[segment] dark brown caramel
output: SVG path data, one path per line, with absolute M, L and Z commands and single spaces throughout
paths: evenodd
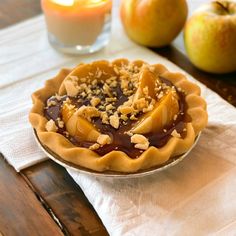
M 117 150 L 125 152 L 129 157 L 134 158 L 139 157 L 143 150 L 138 149 L 134 148 L 134 144 L 130 143 L 130 137 L 128 134 L 124 134 L 125 132 L 130 130 L 137 121 L 133 121 L 129 119 L 124 123 L 120 123 L 119 129 L 115 129 L 110 125 L 102 124 L 101 119 L 97 118 L 93 120 L 95 126 L 100 132 L 104 134 L 108 134 L 112 139 L 112 143 L 99 148 L 95 152 L 102 156 L 110 152 L 110 151 Z M 159 148 L 163 147 L 168 141 L 172 137 L 171 134 L 174 129 L 184 138 L 186 134 L 184 130 L 187 119 L 186 112 L 187 106 L 185 100 L 185 95 L 181 92 L 176 89 L 179 97 L 179 104 L 180 110 L 176 120 L 171 124 L 167 126 L 163 127 L 162 131 L 155 133 L 148 133 L 144 136 L 149 139 L 150 145 Z M 53 119 L 57 124 L 57 118 L 61 118 L 61 107 L 62 103 L 66 100 L 67 96 L 63 96 L 60 101 L 53 97 L 49 98 L 49 101 L 55 101 L 57 105 L 53 105 L 45 109 L 45 116 L 48 120 Z M 117 86 L 111 91 L 116 93 L 117 101 L 114 105 L 117 108 L 129 98 L 123 94 L 119 86 Z M 69 135 L 68 139 L 76 146 L 89 148 L 93 143 L 91 142 L 80 141 L 79 137 L 70 137 Z M 80 106 L 89 104 L 89 100 L 85 98 L 85 99 L 79 96 L 75 98 L 70 98 L 72 104 L 79 108 Z M 169 86 L 174 86 L 171 82 L 164 78 L 160 77 L 161 81 Z M 57 131 L 65 136 L 65 128 L 61 128 Z M 105 99 L 104 95 L 100 95 L 99 97 L 102 101 Z M 82 102 L 77 102 L 79 98 Z

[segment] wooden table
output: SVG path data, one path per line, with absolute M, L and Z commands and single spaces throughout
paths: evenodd
M 20 173 L 16 173 L 13 168 L 6 163 L 3 158 L 0 158 L 0 235 L 24 235 L 22 236 L 33 235 L 68 235 L 99 236 L 108 235 L 106 230 L 101 221 L 79 187 L 62 167 L 49 160 L 26 169 Z M 202 72 L 193 67 L 187 58 L 172 46 L 164 48 L 152 50 L 164 56 L 188 72 L 200 81 L 216 92 L 236 107 L 236 73 L 225 75 L 213 75 Z M 39 4 L 40 0 L 5 0 L 0 2 L 0 28 L 4 28 L 22 20 L 26 19 L 41 13 Z

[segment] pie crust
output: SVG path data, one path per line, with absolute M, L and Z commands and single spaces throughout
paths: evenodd
M 80 64 L 72 70 L 68 69 L 62 69 L 57 76 L 45 82 L 45 87 L 32 94 L 33 106 L 29 116 L 30 123 L 36 131 L 41 143 L 57 154 L 65 160 L 74 164 L 100 172 L 108 170 L 130 173 L 164 164 L 171 158 L 187 152 L 193 144 L 196 137 L 202 129 L 206 126 L 208 117 L 206 109 L 206 102 L 200 95 L 200 88 L 195 84 L 186 79 L 185 75 L 168 71 L 166 67 L 160 64 L 150 65 L 140 60 L 130 62 L 126 59 L 118 59 L 112 62 L 104 61 L 96 61 L 89 64 Z M 143 140 L 142 145 L 137 147 L 144 149 L 138 158 L 132 158 L 122 151 L 113 150 L 101 156 L 92 148 L 79 147 L 75 145 L 63 135 L 57 132 L 57 127 L 55 127 L 53 122 L 49 121 L 44 115 L 45 107 L 48 98 L 56 94 L 63 95 L 68 94 L 68 90 L 72 95 L 77 92 L 69 88 L 71 83 L 67 82 L 74 76 L 83 78 L 92 74 L 97 68 L 105 74 L 118 76 L 115 68 L 120 68 L 131 64 L 140 70 L 148 70 L 147 73 L 151 72 L 155 77 L 163 77 L 170 82 L 180 91 L 185 93 L 184 99 L 187 106 L 185 112 L 189 119 L 185 123 L 186 133 L 183 138 L 174 131 L 173 134 L 165 145 L 159 148 L 152 146 L 148 146 L 147 141 L 145 144 L 145 133 L 159 130 L 164 127 L 158 127 L 161 122 L 155 122 L 162 113 L 156 111 L 143 116 L 142 121 L 138 120 L 132 129 L 131 143 L 138 144 L 139 140 Z M 173 103 L 168 103 L 166 95 L 166 102 L 162 101 L 163 102 L 157 105 L 158 109 L 172 110 L 172 108 L 167 106 L 174 106 Z M 86 129 L 86 132 L 91 130 L 91 140 L 98 137 L 96 131 L 86 123 L 82 128 Z M 113 142 L 107 136 L 102 134 L 97 142 L 104 143 Z M 116 116 L 109 119 L 114 128 L 117 123 Z M 135 96 L 141 96 L 136 90 Z M 96 105 L 97 102 L 95 98 L 92 102 Z M 142 82 L 139 82 L 138 89 L 140 88 Z M 100 143 L 95 143 L 94 148 L 96 147 Z M 165 119 L 169 122 L 168 115 Z M 149 77 L 148 82 L 152 80 Z M 168 113 L 173 118 L 172 114 Z M 170 97 L 171 92 L 168 93 Z

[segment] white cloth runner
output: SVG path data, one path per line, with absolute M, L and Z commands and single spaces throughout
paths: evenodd
M 83 190 L 88 199 L 92 204 L 111 235 L 204 235 L 208 234 L 229 235 L 235 235 L 236 229 L 236 111 L 233 107 L 203 85 L 200 85 L 208 104 L 209 118 L 209 124 L 203 132 L 199 142 L 189 156 L 182 162 L 169 170 L 147 177 L 129 180 L 112 180 L 95 178 L 67 170 Z M 131 59 L 142 59 L 152 63 L 163 63 L 172 71 L 182 71 L 181 69 L 156 54 L 129 41 L 124 34 L 117 16 L 113 23 L 113 31 L 111 43 L 107 48 L 97 53 L 88 56 L 72 57 L 59 54 L 48 45 L 43 18 L 40 16 L 10 28 L 0 31 L 0 151 L 12 166 L 18 171 L 45 159 L 44 155 L 37 146 L 32 135 L 32 131 L 27 118 L 31 105 L 30 94 L 35 90 L 43 86 L 44 81 L 55 75 L 61 67 L 72 67 L 82 61 L 85 62 L 98 59 L 110 59 L 124 57 Z M 188 74 L 188 78 L 193 79 Z

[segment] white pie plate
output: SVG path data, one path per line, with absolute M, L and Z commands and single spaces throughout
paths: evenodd
M 99 172 L 86 168 L 80 166 L 69 162 L 65 160 L 58 155 L 52 151 L 47 147 L 41 143 L 35 130 L 34 131 L 34 136 L 37 143 L 42 150 L 49 158 L 65 168 L 82 173 L 97 177 L 101 177 L 122 178 L 132 178 L 141 177 L 153 174 L 167 169 L 177 164 L 183 160 L 191 151 L 194 147 L 198 141 L 201 133 L 199 133 L 197 137 L 195 139 L 194 143 L 190 149 L 185 153 L 181 155 L 172 158 L 165 163 L 161 165 L 154 167 L 138 171 L 138 172 L 131 173 L 127 173 L 111 171 Z

